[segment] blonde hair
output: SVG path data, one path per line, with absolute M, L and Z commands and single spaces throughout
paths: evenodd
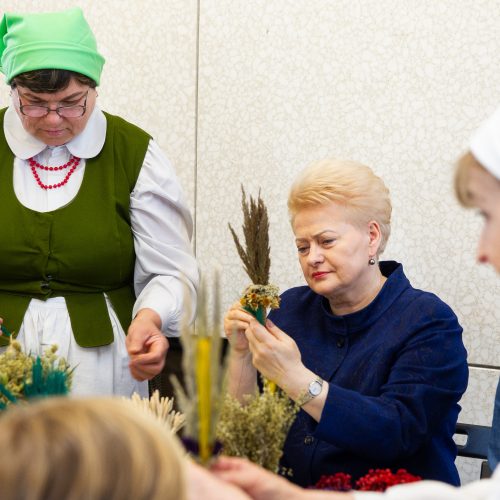
M 332 159 L 325 159 L 311 164 L 300 173 L 291 187 L 288 199 L 288 208 L 292 221 L 300 210 L 307 207 L 324 205 L 333 202 L 344 207 L 352 218 L 352 222 L 359 226 L 373 220 L 379 224 L 381 233 L 381 241 L 378 253 L 382 253 L 389 238 L 392 207 L 388 189 L 380 177 L 376 176 L 370 168 L 360 163 L 352 161 Z
M 80 500 L 184 500 L 186 496 L 186 485 L 184 460 L 181 449 L 172 434 L 153 418 L 138 411 L 130 402 L 107 398 L 78 399 L 62 398 L 53 398 L 26 405 L 8 409 L 0 418 L 0 455 L 3 459 L 0 469 L 1 499 L 6 500 L 59 500 L 63 499 Z
M 464 207 L 470 208 L 474 206 L 471 194 L 469 190 L 469 179 L 471 171 L 475 169 L 481 169 L 487 172 L 487 171 L 477 160 L 471 152 L 466 152 L 457 162 L 454 180 L 455 193 L 458 200 Z

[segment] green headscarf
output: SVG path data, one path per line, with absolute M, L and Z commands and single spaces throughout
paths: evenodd
M 92 79 L 98 84 L 105 59 L 98 52 L 95 38 L 80 8 L 73 8 L 61 12 L 24 14 L 4 13 L 0 26 L 0 71 L 5 74 L 8 83 L 16 76 L 25 72 L 42 69 L 64 69 L 80 73 Z

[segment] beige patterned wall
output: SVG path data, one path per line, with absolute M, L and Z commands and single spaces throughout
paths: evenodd
M 491 269 L 474 264 L 474 250 L 480 226 L 479 217 L 458 207 L 451 189 L 453 161 L 465 149 L 470 133 L 500 102 L 500 0 L 153 0 L 79 1 L 95 31 L 99 45 L 107 60 L 99 97 L 102 106 L 131 120 L 151 132 L 173 161 L 196 215 L 197 257 L 207 276 L 216 267 L 222 269 L 223 307 L 235 301 L 247 283 L 227 228 L 227 221 L 240 228 L 240 183 L 254 196 L 260 188 L 271 215 L 272 280 L 283 289 L 302 283 L 286 211 L 287 192 L 294 175 L 310 161 L 328 156 L 357 159 L 373 167 L 385 180 L 391 190 L 394 208 L 393 233 L 384 257 L 402 262 L 414 286 L 435 292 L 455 309 L 464 327 L 464 337 L 473 369 L 460 420 L 488 424 L 491 419 L 491 404 L 500 366 L 500 281 Z M 1 10 L 46 10 L 75 5 L 67 0 L 2 0 Z M 477 473 L 466 464 L 461 468 L 465 481 Z M 0 103 L 7 102 L 6 88 L 0 94 Z
M 197 254 L 205 271 L 219 265 L 223 270 L 223 301 L 226 306 L 235 300 L 248 281 L 243 272 L 227 228 L 227 222 L 240 226 L 240 182 L 254 196 L 260 187 L 271 215 L 272 280 L 283 289 L 303 282 L 296 260 L 292 234 L 287 220 L 286 197 L 292 177 L 310 161 L 328 156 L 357 159 L 373 167 L 388 183 L 394 204 L 393 233 L 384 257 L 402 262 L 414 286 L 435 292 L 455 309 L 463 325 L 471 363 L 500 366 L 500 281 L 491 269 L 477 267 L 473 255 L 480 225 L 478 217 L 459 208 L 451 191 L 452 164 L 465 147 L 470 133 L 500 102 L 500 2 L 489 0 L 294 0 L 233 0 L 201 1 L 200 19 L 199 116 L 197 191 Z M 463 421 L 489 423 L 498 370 L 472 368 L 470 388 L 464 401 Z M 461 469 L 464 481 L 476 477 L 477 472 L 466 463 Z

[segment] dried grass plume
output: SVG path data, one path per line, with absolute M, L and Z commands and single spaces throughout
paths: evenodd
M 269 240 L 269 222 L 267 209 L 260 195 L 260 190 L 256 200 L 250 196 L 248 203 L 244 188 L 242 187 L 242 199 L 243 221 L 242 229 L 245 241 L 245 248 L 243 248 L 235 231 L 229 223 L 228 226 L 231 233 L 239 255 L 242 261 L 244 268 L 250 279 L 255 284 L 266 285 L 269 283 L 270 267 L 271 266 Z

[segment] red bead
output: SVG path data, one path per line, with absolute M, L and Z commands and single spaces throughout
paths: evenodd
M 30 165 L 33 175 L 38 185 L 44 190 L 49 189 L 55 189 L 61 187 L 67 183 L 70 177 L 80 162 L 80 158 L 72 156 L 69 161 L 63 165 L 56 167 L 51 167 L 42 165 L 35 161 L 34 158 L 30 158 L 28 161 Z M 36 167 L 47 171 L 57 171 L 62 170 L 70 166 L 72 165 L 71 169 L 68 172 L 65 177 L 61 182 L 50 185 L 43 184 L 41 180 L 36 171 Z

